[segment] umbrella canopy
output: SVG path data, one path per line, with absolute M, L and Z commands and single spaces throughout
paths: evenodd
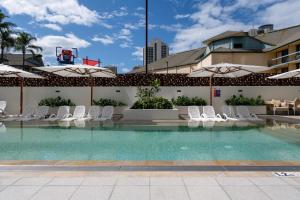
M 222 77 L 233 78 L 245 76 L 254 73 L 258 73 L 264 71 L 270 70 L 270 68 L 268 67 L 263 66 L 247 65 L 235 64 L 225 63 L 222 63 L 218 64 L 205 67 L 201 67 L 201 68 L 197 70 L 192 72 L 189 76 L 192 77 Z
M 105 68 L 87 65 L 79 64 L 75 65 L 67 65 L 55 66 L 39 67 L 34 69 L 36 69 L 50 73 L 51 73 L 64 77 L 87 77 L 91 78 L 91 95 L 90 100 L 91 106 L 93 103 L 93 95 L 94 77 L 113 78 L 117 77 L 116 76 L 111 70 Z
M 284 73 L 269 77 L 267 78 L 272 79 L 280 79 L 295 78 L 300 78 L 300 69 L 298 69 Z
M 32 73 L 15 68 L 7 65 L 0 64 L 0 77 L 19 78 L 20 78 L 20 115 L 23 111 L 23 78 L 44 78 L 40 76 Z
M 210 77 L 210 105 L 212 105 L 212 78 L 216 77 L 220 77 L 235 78 L 245 76 L 250 74 L 257 73 L 269 70 L 271 69 L 268 67 L 261 66 L 247 65 L 235 64 L 225 63 L 221 63 L 219 64 L 213 65 L 205 67 L 201 67 L 197 70 L 192 72 L 189 76 L 190 77 Z
M 105 68 L 93 66 L 78 64 L 80 65 L 66 65 L 56 66 L 38 67 L 34 68 L 36 69 L 51 73 L 64 77 L 101 77 L 110 78 L 114 78 L 117 76 L 110 70 Z
M 7 65 L 0 64 L 0 77 L 10 77 L 27 78 L 44 78 L 40 76 L 32 73 L 15 68 Z

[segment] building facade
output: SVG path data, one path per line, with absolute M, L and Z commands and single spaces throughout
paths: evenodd
M 270 73 L 281 73 L 300 68 L 300 25 L 277 30 L 273 30 L 273 25 L 269 24 L 270 25 L 264 25 L 256 29 L 252 29 L 247 32 L 241 31 L 227 31 L 218 35 L 203 41 L 204 47 L 190 51 L 178 53 L 167 57 L 159 61 L 151 63 L 149 66 L 149 72 L 156 73 L 188 73 L 199 68 L 220 63 L 227 63 L 251 65 L 266 66 L 270 67 Z M 145 69 L 140 69 L 132 73 L 143 73 Z
M 149 46 L 148 47 L 148 64 L 150 64 L 154 62 L 156 62 L 168 56 L 169 56 L 169 46 L 165 43 L 160 40 L 153 40 Z M 146 63 L 146 59 L 145 57 L 146 55 L 145 48 L 143 49 L 144 63 L 144 67 Z

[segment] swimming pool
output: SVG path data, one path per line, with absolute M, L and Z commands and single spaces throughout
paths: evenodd
M 288 127 L 268 125 L 234 126 L 225 127 L 223 126 L 217 126 L 205 128 L 203 126 L 190 128 L 186 125 L 172 126 L 162 126 L 142 125 L 138 126 L 130 125 L 112 125 L 104 126 L 99 124 L 87 126 L 83 128 L 71 127 L 63 127 L 56 125 L 43 125 L 31 124 L 7 123 L 0 131 L 0 160 L 66 160 L 85 161 L 89 160 L 96 161 L 220 161 L 252 160 L 255 161 L 300 161 L 300 129 L 293 127 Z

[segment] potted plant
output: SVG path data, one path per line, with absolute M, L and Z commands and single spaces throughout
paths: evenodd
M 137 100 L 130 109 L 126 109 L 124 113 L 124 119 L 127 120 L 167 120 L 178 119 L 178 110 L 173 108 L 173 105 L 171 101 L 165 98 L 158 96 L 157 95 L 160 90 L 160 81 L 156 79 L 156 80 L 152 81 L 150 87 L 139 87 L 138 90 L 136 97 L 137 97 Z
M 115 108 L 114 111 L 115 114 L 123 114 L 125 109 L 128 108 L 127 104 L 123 103 L 125 102 L 117 101 L 112 99 L 106 98 L 102 98 L 98 100 L 95 100 L 93 101 L 93 105 L 102 106 L 100 107 L 109 106 L 113 106 Z
M 41 106 L 48 106 L 50 107 L 49 112 L 49 114 L 56 114 L 58 110 L 58 107 L 63 106 L 70 106 L 73 110 L 76 105 L 69 99 L 64 99 L 59 96 L 55 98 L 47 98 L 40 101 L 38 105 Z
M 263 97 L 259 96 L 255 98 L 249 98 L 242 95 L 236 96 L 235 94 L 228 99 L 224 102 L 228 105 L 235 106 L 233 107 L 240 106 L 247 106 L 250 112 L 254 114 L 267 114 L 265 102 L 262 98 Z
M 188 113 L 188 106 L 206 106 L 207 104 L 207 103 L 204 99 L 197 97 L 192 97 L 192 98 L 185 96 L 180 96 L 176 98 L 178 99 L 172 99 L 172 102 L 177 109 L 179 110 L 179 114 L 183 115 L 187 115 Z

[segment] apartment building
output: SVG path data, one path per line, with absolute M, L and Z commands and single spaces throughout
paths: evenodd
M 204 47 L 171 55 L 158 61 L 154 62 L 149 65 L 149 72 L 156 73 L 188 73 L 199 68 L 220 63 L 228 63 L 252 65 L 266 66 L 270 67 L 270 72 L 277 73 L 281 73 L 300 68 L 300 25 L 281 29 L 275 30 L 272 24 L 260 26 L 258 29 L 252 29 L 246 32 L 242 31 L 227 31 L 208 39 L 202 42 Z M 145 71 L 143 67 L 132 71 L 132 73 L 142 73 Z

